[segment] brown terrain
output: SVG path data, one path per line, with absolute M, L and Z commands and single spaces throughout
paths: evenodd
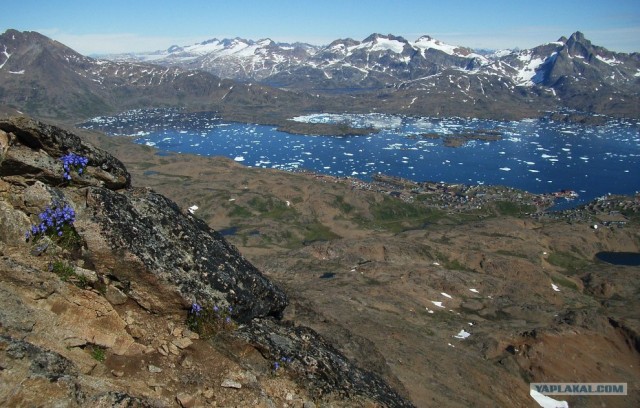
M 229 231 L 227 238 L 253 263 L 284 288 L 291 300 L 284 318 L 313 327 L 365 368 L 379 372 L 417 406 L 537 406 L 528 395 L 529 382 L 628 382 L 629 397 L 567 397 L 571 406 L 637 406 L 640 402 L 639 267 L 609 265 L 593 260 L 597 251 L 640 251 L 639 198 L 626 198 L 627 208 L 634 208 L 623 227 L 603 227 L 597 218 L 616 208 L 603 206 L 562 215 L 503 215 L 489 202 L 484 209 L 422 211 L 367 186 L 335 178 L 244 167 L 228 159 L 177 155 L 162 156 L 152 148 L 131 145 L 128 140 L 88 136 L 125 162 L 136 184 L 148 186 L 174 199 L 182 208 L 198 205 L 197 215 L 218 231 Z M 463 329 L 472 334 L 464 340 L 453 337 Z
M 640 407 L 640 268 L 610 265 L 593 258 L 600 251 L 640 252 L 640 197 L 618 197 L 563 215 L 525 214 L 536 211 L 536 197 L 498 187 L 482 205 L 453 205 L 441 190 L 412 197 L 407 190 L 391 196 L 383 185 L 314 175 L 244 167 L 228 159 L 157 153 L 155 149 L 95 133 L 72 130 L 83 139 L 107 151 L 124 163 L 135 187 L 148 187 L 175 201 L 186 215 L 193 204 L 199 206 L 194 215 L 219 232 L 249 261 L 286 292 L 290 304 L 283 311 L 283 323 L 311 327 L 360 368 L 376 373 L 417 407 L 538 407 L 529 394 L 529 382 L 627 382 L 630 395 L 563 397 L 573 407 Z M 297 371 L 298 363 L 277 372 L 257 340 L 245 342 L 233 334 L 205 341 L 184 326 L 188 301 L 167 289 L 156 295 L 153 280 L 138 282 L 139 288 L 122 287 L 123 277 L 102 274 L 99 265 L 126 266 L 131 255 L 91 264 L 78 261 L 76 270 L 100 284 L 79 287 L 46 272 L 48 260 L 14 238 L 25 222 L 23 213 L 43 198 L 28 178 L 4 176 L 0 186 L 2 197 L 2 257 L 0 349 L 0 401 L 9 406 L 44 406 L 46 400 L 72 401 L 59 406 L 80 406 L 91 401 L 92 406 L 394 406 L 365 394 L 324 393 L 320 395 Z M 88 216 L 79 220 L 90 249 L 106 251 Z M 75 202 L 82 202 L 80 188 L 63 192 Z M 604 226 L 601 219 L 619 214 L 620 223 Z M 463 339 L 455 337 L 463 330 L 471 334 Z

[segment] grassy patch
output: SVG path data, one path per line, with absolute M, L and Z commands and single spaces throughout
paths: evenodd
M 446 215 L 440 210 L 428 208 L 419 203 L 408 203 L 400 200 L 385 196 L 381 202 L 373 203 L 369 208 L 374 220 L 367 220 L 363 219 L 359 220 L 361 224 L 365 224 L 370 227 L 377 228 L 383 228 L 395 233 L 418 228 L 422 228 L 426 223 L 432 223 L 440 220 Z
M 312 242 L 321 241 L 328 241 L 333 239 L 340 238 L 337 234 L 333 233 L 329 228 L 322 224 L 316 221 L 316 222 L 311 223 L 304 226 L 303 235 L 304 233 L 304 241 L 308 243 Z
M 536 211 L 536 207 L 532 205 L 525 204 L 521 204 L 510 201 L 496 201 L 494 205 L 497 212 L 502 215 L 511 216 L 518 216 Z
M 243 207 L 236 204 L 233 204 L 231 209 L 228 213 L 229 217 L 248 218 L 249 218 L 253 217 L 253 213 L 247 209 Z
M 96 361 L 100 362 L 104 362 L 106 359 L 105 349 L 101 347 L 95 345 L 91 347 L 91 352 L 90 350 L 91 355 Z
M 288 207 L 284 201 L 271 197 L 253 197 L 248 203 L 250 208 L 260 213 L 264 217 L 278 220 L 290 218 L 295 214 L 295 210 Z
M 504 250 L 501 249 L 494 252 L 497 254 L 503 255 L 507 256 L 520 258 L 528 260 L 530 259 L 525 255 L 514 251 Z
M 333 205 L 341 211 L 342 213 L 347 214 L 351 213 L 355 208 L 354 206 L 344 201 L 344 196 L 340 195 L 337 195 L 333 201 Z
M 556 284 L 563 287 L 575 290 L 579 290 L 579 288 L 577 284 L 573 281 L 561 275 L 555 275 L 550 279 Z
M 64 261 L 60 260 L 56 260 L 51 263 L 49 267 L 51 272 L 55 273 L 63 282 L 68 282 L 72 283 L 81 288 L 86 288 L 89 284 L 87 278 L 81 275 L 77 275 L 73 266 Z
M 70 280 L 71 278 L 75 276 L 75 272 L 73 267 L 67 263 L 63 261 L 58 260 L 53 262 L 50 266 L 50 270 L 58 276 L 62 281 L 66 282 Z
M 574 273 L 586 267 L 589 263 L 589 261 L 579 258 L 572 254 L 567 252 L 553 252 L 548 256 L 547 261 L 551 264 L 563 268 L 572 273 Z

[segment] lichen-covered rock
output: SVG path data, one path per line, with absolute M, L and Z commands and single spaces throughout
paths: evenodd
M 157 402 L 148 399 L 135 397 L 123 392 L 105 390 L 101 392 L 99 388 L 105 386 L 98 381 L 92 381 L 89 377 L 82 375 L 71 360 L 55 352 L 26 341 L 5 335 L 0 335 L 0 405 L 9 407 L 24 406 L 93 407 L 114 407 L 118 406 L 135 407 L 154 407 L 158 406 Z
M 320 397 L 324 395 L 337 394 L 342 397 L 351 398 L 359 396 L 365 396 L 388 407 L 414 407 L 411 403 L 401 396 L 376 374 L 358 368 L 317 333 L 308 327 L 283 324 L 270 319 L 256 319 L 248 325 L 242 327 L 236 332 L 237 336 L 244 339 L 254 345 L 266 357 L 299 374 L 300 378 L 307 383 L 309 389 L 314 390 Z
M 18 175 L 35 179 L 54 184 L 60 184 L 63 180 L 63 167 L 60 158 L 66 154 L 73 153 L 80 155 L 89 159 L 87 170 L 80 176 L 73 174 L 73 182 L 78 185 L 89 185 L 102 186 L 112 189 L 127 188 L 130 184 L 130 176 L 123 164 L 117 159 L 108 153 L 85 142 L 77 136 L 60 128 L 49 125 L 24 117 L 17 117 L 0 121 L 0 150 L 2 154 L 0 158 L 0 176 L 11 176 Z
M 88 188 L 86 196 L 87 209 L 81 213 L 77 222 L 79 228 L 106 238 L 113 253 L 128 253 L 129 262 L 137 262 L 161 281 L 174 285 L 184 297 L 191 302 L 232 307 L 231 315 L 239 321 L 248 321 L 254 317 L 271 316 L 280 316 L 287 303 L 286 295 L 249 262 L 219 234 L 211 229 L 202 221 L 190 215 L 185 214 L 172 202 L 165 197 L 145 189 L 132 189 L 119 193 L 99 188 Z M 102 253 L 104 258 L 105 250 L 93 247 L 101 242 L 88 237 L 89 253 Z M 115 268 L 112 273 L 122 281 L 132 280 L 124 268 Z

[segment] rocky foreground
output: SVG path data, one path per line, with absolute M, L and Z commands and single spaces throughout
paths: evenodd
M 376 374 L 358 368 L 312 329 L 280 321 L 288 303 L 286 294 L 239 253 L 237 249 L 206 224 L 165 197 L 150 190 L 131 186 L 130 175 L 119 160 L 64 130 L 24 118 L 0 120 L 0 406 L 264 406 L 413 406 Z M 196 305 L 226 311 L 231 329 L 215 333 L 213 340 L 204 340 L 186 320 Z M 88 159 L 88 165 L 64 169 L 61 157 L 71 154 Z M 55 222 L 39 214 L 63 208 Z

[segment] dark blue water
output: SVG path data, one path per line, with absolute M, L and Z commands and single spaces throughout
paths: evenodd
M 185 115 L 175 111 L 132 111 L 117 117 L 100 117 L 85 123 L 84 127 L 102 130 L 108 134 L 134 136 L 137 143 L 153 146 L 162 151 L 226 156 L 249 166 L 289 170 L 302 169 L 338 176 L 353 176 L 367 181 L 377 172 L 419 181 L 438 181 L 472 184 L 500 184 L 539 193 L 570 189 L 579 193 L 580 198 L 564 206 L 573 206 L 606 194 L 633 194 L 640 189 L 640 124 L 630 121 L 616 120 L 600 126 L 557 123 L 544 120 L 529 120 L 506 122 L 486 120 L 453 118 L 448 119 L 410 118 L 387 115 L 314 115 L 296 120 L 320 122 L 338 122 L 346 120 L 357 126 L 373 125 L 381 129 L 380 133 L 367 136 L 351 136 L 347 137 L 294 135 L 277 131 L 274 127 L 221 121 L 210 114 Z M 502 134 L 503 140 L 488 142 L 473 140 L 460 148 L 444 147 L 442 140 L 420 137 L 424 133 L 436 133 L 442 136 L 478 130 L 497 130 Z
M 600 252 L 595 255 L 597 259 L 608 263 L 617 265 L 634 266 L 640 266 L 640 253 L 624 252 Z

